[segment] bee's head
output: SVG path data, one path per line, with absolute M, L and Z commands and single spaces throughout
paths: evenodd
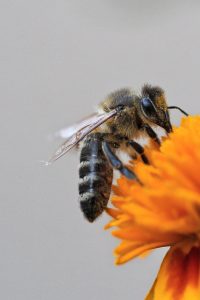
M 140 106 L 143 118 L 144 118 L 146 122 L 157 125 L 161 127 L 168 133 L 172 132 L 172 127 L 169 116 L 168 109 L 164 92 L 160 87 L 155 87 L 148 85 L 144 85 L 142 89 L 142 94 L 140 100 Z

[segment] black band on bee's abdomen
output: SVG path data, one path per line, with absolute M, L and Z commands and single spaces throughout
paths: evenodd
M 80 156 L 79 177 L 80 177 L 79 184 L 79 191 L 80 205 L 85 217 L 92 223 L 103 211 L 106 206 L 109 199 L 111 189 L 113 172 L 112 168 L 109 164 L 103 152 L 102 147 L 102 133 L 92 133 L 86 137 L 82 147 Z

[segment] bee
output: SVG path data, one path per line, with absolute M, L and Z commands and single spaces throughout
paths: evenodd
M 172 126 L 170 120 L 169 109 L 179 109 L 183 114 L 188 115 L 187 113 L 177 106 L 168 106 L 163 88 L 146 84 L 142 87 L 140 96 L 127 88 L 121 89 L 110 94 L 99 106 L 97 112 L 75 125 L 69 128 L 63 133 L 66 138 L 66 140 L 59 148 L 51 158 L 48 163 L 49 164 L 57 160 L 82 141 L 80 154 L 79 177 L 79 197 L 81 209 L 85 217 L 89 222 L 93 222 L 96 218 L 100 216 L 106 207 L 110 196 L 113 177 L 113 169 L 117 170 L 129 179 L 139 181 L 135 173 L 124 165 L 117 155 L 117 149 L 125 150 L 131 156 L 140 155 L 145 164 L 149 163 L 147 156 L 145 154 L 143 146 L 135 140 L 141 137 L 148 137 L 160 145 L 160 139 L 152 127 L 158 126 L 164 129 L 167 134 L 172 132 Z

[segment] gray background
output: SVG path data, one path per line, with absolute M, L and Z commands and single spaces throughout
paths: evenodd
M 199 95 L 200 39 L 199 33 L 200 19 L 199 1 L 156 1 L 140 0 L 136 1 L 102 0 L 0 0 L 0 99 L 1 103 L 0 118 L 1 153 L 0 162 L 1 173 L 0 222 L 0 299 L 6 300 L 97 299 L 143 299 L 154 278 L 165 250 L 156 251 L 146 260 L 137 259 L 121 267 L 114 267 L 112 250 L 119 242 L 102 229 L 109 219 L 105 215 L 92 225 L 84 220 L 80 211 L 77 199 L 77 173 L 78 155 L 71 153 L 50 167 L 41 167 L 37 160 L 47 159 L 60 141 L 48 141 L 47 136 L 63 126 L 68 125 L 92 112 L 94 107 L 108 92 L 124 86 L 130 86 L 139 90 L 144 82 L 159 84 L 166 90 L 170 105 L 180 105 L 191 113 L 198 113 L 200 109 Z M 179 113 L 173 111 L 172 119 L 177 125 L 181 117 Z

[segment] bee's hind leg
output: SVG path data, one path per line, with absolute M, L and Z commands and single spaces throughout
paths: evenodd
M 147 157 L 144 152 L 144 148 L 138 143 L 132 140 L 127 142 L 127 146 L 129 146 L 134 149 L 136 153 L 138 153 L 141 157 L 142 161 L 146 164 L 149 164 L 149 161 Z
M 110 146 L 108 142 L 104 141 L 102 143 L 102 148 L 106 157 L 114 169 L 116 169 L 120 171 L 120 173 L 129 179 L 133 180 L 137 180 L 139 183 L 139 180 L 133 171 L 132 171 L 125 167 L 119 158 L 115 155 Z

